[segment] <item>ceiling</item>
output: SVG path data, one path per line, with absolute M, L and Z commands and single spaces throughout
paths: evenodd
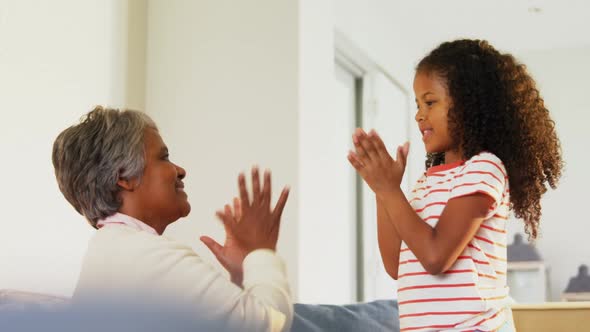
M 411 87 L 415 63 L 441 42 L 461 38 L 487 39 L 498 50 L 511 53 L 518 57 L 530 52 L 560 49 L 583 48 L 590 47 L 590 0 L 339 0 L 333 0 L 336 27 L 362 49 L 368 52 L 372 58 L 391 72 L 395 72 L 399 82 L 406 87 Z
M 488 39 L 497 47 L 519 52 L 524 51 L 590 46 L 590 1 L 584 0 L 436 0 L 379 0 L 370 2 L 374 5 L 382 6 L 382 12 L 396 21 L 396 25 L 402 29 L 410 29 L 412 38 L 409 42 L 416 50 L 429 49 L 440 41 L 460 37 L 475 37 Z

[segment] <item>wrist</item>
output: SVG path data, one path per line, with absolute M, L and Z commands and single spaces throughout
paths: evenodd
M 230 276 L 230 281 L 236 285 L 241 288 L 243 288 L 243 272 L 236 272 L 231 275 Z
M 276 244 L 254 244 L 252 245 L 247 247 L 246 254 L 247 255 L 255 251 L 261 250 L 265 250 L 276 251 Z
M 390 190 L 376 192 L 375 194 L 378 201 L 388 201 L 394 199 L 399 199 L 400 197 L 404 197 L 404 194 L 401 188 L 397 187 Z

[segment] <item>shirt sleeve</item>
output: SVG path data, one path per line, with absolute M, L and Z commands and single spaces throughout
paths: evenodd
M 244 275 L 243 284 L 243 289 L 234 284 L 216 268 L 204 261 L 190 248 L 185 247 L 176 249 L 162 256 L 163 260 L 169 262 L 166 267 L 160 266 L 160 271 L 167 271 L 160 276 L 162 282 L 171 284 L 182 293 L 182 298 L 192 303 L 193 307 L 210 319 L 226 322 L 234 329 L 238 327 L 240 331 L 259 331 L 272 332 L 289 331 L 292 322 L 293 312 L 293 306 L 284 261 L 271 250 L 256 250 L 249 254 L 243 262 Z
M 490 213 L 494 211 L 502 201 L 508 181 L 505 167 L 499 158 L 490 153 L 482 153 L 473 157 L 467 161 L 459 173 L 454 176 L 454 184 L 451 190 L 449 199 L 472 195 L 479 193 L 491 197 L 494 203 L 490 209 Z

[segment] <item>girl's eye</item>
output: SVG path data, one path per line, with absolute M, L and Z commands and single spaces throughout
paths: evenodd
M 434 101 L 426 101 L 425 104 L 430 107 L 431 106 L 436 102 Z
M 167 154 L 163 156 L 162 159 L 166 161 L 170 160 L 169 159 L 169 154 Z

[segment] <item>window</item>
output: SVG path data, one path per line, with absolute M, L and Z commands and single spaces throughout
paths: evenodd
M 339 130 L 347 129 L 346 142 L 334 141 L 336 145 L 346 144 L 348 149 L 352 148 L 351 137 L 354 128 L 361 127 L 368 129 L 374 128 L 379 132 L 389 150 L 393 151 L 401 144 L 409 139 L 409 95 L 406 90 L 341 35 L 336 34 L 335 81 L 334 95 L 336 114 L 339 118 L 338 122 L 345 124 Z M 341 181 L 346 182 L 345 186 L 340 185 L 341 191 L 346 187 L 347 193 L 339 193 L 339 198 L 343 203 L 350 202 L 350 206 L 346 205 L 337 213 L 345 229 L 337 234 L 339 238 L 331 241 L 342 247 L 343 251 L 349 253 L 350 257 L 342 257 L 333 266 L 341 270 L 339 275 L 346 276 L 338 281 L 341 289 L 349 290 L 337 302 L 371 301 L 375 299 L 396 298 L 396 282 L 388 276 L 384 269 L 377 243 L 376 210 L 374 195 L 350 165 L 346 165 L 349 172 L 342 171 Z M 410 190 L 407 175 L 402 183 L 402 190 Z

